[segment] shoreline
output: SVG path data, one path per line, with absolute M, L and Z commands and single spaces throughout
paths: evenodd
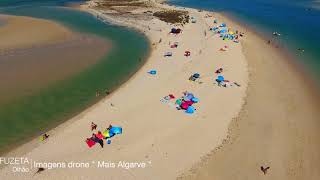
M 1 101 L 0 106 L 3 108 L 9 105 L 14 105 L 16 102 L 29 96 L 39 95 L 39 92 L 43 91 L 47 86 L 54 87 L 58 82 L 72 78 L 81 71 L 88 69 L 88 67 L 98 63 L 102 56 L 106 55 L 111 48 L 111 43 L 92 35 L 87 35 L 72 31 L 56 22 L 32 17 L 7 15 L 0 15 L 2 18 L 6 19 L 8 23 L 4 27 L 0 27 L 0 30 L 5 33 L 1 36 L 6 36 L 2 42 L 3 46 L 9 48 L 0 48 L 1 80 L 3 87 L 0 91 L 2 95 L 0 98 Z M 4 155 L 13 151 L 18 147 L 23 145 L 34 139 L 44 131 L 42 128 L 40 132 L 34 133 L 24 140 L 8 145 L 1 147 L 0 153 Z M 30 28 L 26 27 L 22 33 L 15 29 L 27 23 L 31 24 L 36 23 Z M 44 29 L 48 29 L 36 38 L 31 38 L 36 34 Z M 29 35 L 20 41 L 14 38 L 22 35 Z M 89 52 L 90 46 L 100 46 Z M 60 67 L 60 73 L 56 75 L 55 70 Z M 10 41 L 9 46 L 5 41 Z M 77 54 L 75 50 L 81 50 Z M 76 67 L 73 63 L 77 63 Z M 11 123 L 16 122 L 11 120 Z M 52 128 L 52 125 L 47 128 Z
M 139 31 L 143 33 L 147 36 L 150 43 L 151 50 L 150 55 L 140 69 L 136 72 L 124 83 L 109 95 L 101 100 L 78 115 L 70 119 L 59 125 L 50 132 L 54 135 L 55 131 L 61 135 L 61 131 L 65 130 L 69 126 L 76 123 L 77 120 L 84 118 L 87 114 L 97 109 L 105 103 L 114 98 L 112 96 L 119 96 L 119 91 L 125 91 L 128 89 L 127 86 L 131 86 L 133 80 L 141 77 L 142 70 L 146 70 L 146 69 L 150 63 L 148 59 L 152 58 L 153 55 L 158 47 L 156 43 L 151 42 L 156 42 L 157 38 L 154 37 L 145 30 L 147 29 L 139 28 L 139 24 L 133 24 L 129 22 L 125 22 L 118 19 L 113 19 L 113 23 L 131 28 L 134 27 L 137 31 L 137 25 Z M 248 86 L 245 90 L 245 96 L 242 97 L 242 104 L 239 110 L 227 126 L 227 133 L 222 133 L 224 137 L 219 137 L 215 147 L 210 149 L 214 149 L 211 153 L 207 153 L 203 156 L 199 157 L 200 162 L 194 162 L 192 166 L 198 166 L 199 163 L 201 164 L 207 161 L 203 159 L 210 159 L 216 151 L 223 151 L 225 147 L 223 146 L 226 144 L 233 143 L 234 140 L 232 139 L 234 135 L 232 131 L 234 128 L 238 128 L 237 122 L 243 120 L 242 114 L 247 110 L 245 109 L 247 102 L 249 88 L 251 89 L 252 83 L 251 77 L 253 73 L 252 72 L 251 65 L 247 62 L 249 65 L 249 78 L 247 82 Z M 237 27 L 239 24 L 235 22 L 224 16 L 219 13 L 213 12 L 214 16 L 218 14 L 219 19 L 225 19 L 231 22 L 233 30 L 236 23 Z M 92 13 L 97 16 L 110 20 L 108 17 L 101 14 L 95 10 L 85 9 L 86 12 Z M 190 173 L 187 166 L 185 170 L 176 174 L 186 174 Z M 255 37 L 254 33 L 250 32 L 245 34 L 245 39 L 252 33 Z M 196 9 L 190 8 L 184 8 L 190 11 L 196 11 Z M 191 173 L 199 171 L 197 167 L 196 170 L 191 169 Z M 204 171 L 199 170 L 203 173 L 209 169 L 205 169 Z M 262 38 L 257 36 L 261 41 L 263 41 Z M 213 13 L 208 11 L 203 11 L 207 13 Z M 141 172 L 137 172 L 137 174 L 141 175 Z M 243 29 L 241 26 L 241 24 L 239 29 Z M 248 57 L 245 55 L 246 61 Z M 198 168 L 203 170 L 203 167 Z M 244 52 L 243 48 L 241 51 Z M 231 140 L 229 139 L 231 136 Z M 272 50 L 275 51 L 276 49 Z M 294 65 L 291 66 L 295 67 Z
M 271 163 L 276 160 L 264 159 L 258 156 L 259 160 L 254 164 L 256 167 L 251 166 L 254 163 L 249 160 L 258 157 L 250 157 L 255 153 L 250 151 L 248 154 L 240 154 L 246 147 L 250 149 L 248 144 L 243 144 L 243 138 L 248 138 L 248 134 L 244 137 L 243 136 L 249 128 L 249 123 L 260 123 L 252 119 L 248 120 L 248 112 L 250 115 L 253 110 L 252 103 L 257 95 L 258 94 L 252 95 L 256 88 L 255 85 L 258 80 L 254 76 L 261 73 L 256 70 L 256 66 L 253 62 L 254 60 L 251 56 L 253 52 L 247 52 L 253 49 L 246 44 L 243 48 L 247 61 L 249 58 L 249 84 L 246 95 L 244 104 L 238 116 L 233 119 L 229 126 L 227 135 L 221 144 L 213 149 L 211 153 L 201 157 L 201 161 L 197 162 L 190 170 L 181 174 L 177 179 L 182 180 L 190 180 L 229 179 L 246 179 L 250 176 L 250 179 L 256 179 L 263 178 L 263 174 L 259 171 L 260 165 L 265 167 L 270 165 L 272 170 L 274 165 L 278 168 L 275 173 L 268 175 L 271 179 L 292 179 L 310 177 L 307 179 L 317 179 L 320 174 L 313 168 L 307 169 L 303 166 L 312 167 L 316 166 L 317 160 L 313 160 L 312 158 L 306 158 L 309 164 L 294 165 L 294 161 L 290 164 L 286 164 L 280 169 L 278 163 Z M 252 39 L 261 46 L 261 44 L 268 49 L 267 52 L 274 52 L 277 60 L 282 61 L 282 65 L 288 66 L 290 73 L 294 74 L 294 78 L 301 86 L 305 85 L 300 91 L 306 93 L 307 102 L 311 102 L 312 112 L 314 117 L 319 117 L 320 113 L 316 113 L 316 107 L 320 107 L 319 100 L 319 95 L 317 86 L 310 78 L 305 68 L 298 67 L 301 65 L 291 53 L 287 49 L 275 47 L 266 43 L 266 37 L 260 35 L 255 31 L 247 27 L 243 28 L 241 24 L 230 17 L 222 13 L 215 13 L 221 18 L 231 22 L 232 24 L 245 30 L 246 37 L 245 42 L 248 39 Z M 255 138 L 257 142 L 249 144 L 255 145 L 259 143 L 260 139 L 263 141 L 262 137 Z M 313 121 L 314 125 L 318 125 L 313 117 L 307 116 Z M 319 156 L 315 157 L 315 153 L 309 156 L 319 159 Z M 249 171 L 246 163 L 250 161 L 250 163 Z M 262 131 L 261 126 L 256 132 Z M 269 148 L 265 147 L 266 151 L 270 150 Z M 282 158 L 280 155 L 279 159 L 280 163 Z M 306 131 L 304 133 L 308 134 L 310 132 Z M 265 136 L 270 136 L 267 132 Z M 255 136 L 255 134 L 250 134 L 250 136 Z M 264 150 L 259 151 L 263 154 Z M 243 155 L 247 158 L 241 158 Z M 255 106 L 259 106 L 256 102 Z M 289 159 L 293 157 L 285 157 Z M 284 171 L 288 171 L 284 175 Z M 319 144 L 315 143 L 320 148 Z M 241 149 L 236 149 L 240 147 Z

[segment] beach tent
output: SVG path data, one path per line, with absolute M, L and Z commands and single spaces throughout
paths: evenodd
M 221 28 L 220 33 L 227 33 L 228 32 L 227 29 L 222 29 Z
M 168 57 L 172 56 L 172 52 L 167 52 L 163 55 L 166 57 Z
M 195 108 L 193 106 L 189 106 L 185 112 L 189 114 L 193 114 L 195 112 Z
M 157 71 L 155 70 L 150 70 L 148 73 L 152 75 L 156 75 L 157 73 Z
M 122 134 L 122 128 L 120 127 L 116 127 L 114 126 L 110 128 L 109 132 L 112 134 Z
M 223 23 L 219 26 L 222 27 L 226 27 L 226 25 L 227 24 Z
M 224 81 L 224 77 L 222 76 L 218 76 L 216 80 L 217 82 L 221 82 Z

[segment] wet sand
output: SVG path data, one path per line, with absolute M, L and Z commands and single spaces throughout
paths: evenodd
M 49 20 L 37 19 L 28 17 L 16 16 L 0 15 L 0 19 L 7 23 L 0 28 L 0 33 L 1 37 L 0 46 L 1 51 L 6 49 L 19 48 L 24 48 L 37 45 L 41 45 L 59 42 L 63 41 L 73 36 L 72 32 L 67 29 L 59 24 L 48 21 Z
M 3 29 L 12 29 L 17 31 L 0 34 L 0 38 L 5 40 L 0 42 L 0 87 L 0 104 L 6 103 L 22 96 L 30 95 L 59 81 L 64 80 L 73 76 L 98 62 L 111 46 L 109 42 L 92 36 L 73 33 L 57 24 L 37 19 L 22 17 L 22 21 L 19 17 L 7 16 L 8 24 L 0 28 L 0 32 L 7 31 Z M 36 31 L 46 29 L 49 24 L 50 31 L 47 33 L 43 33 L 34 40 L 33 37 L 27 38 L 30 34 L 27 33 L 40 33 Z M 22 31 L 16 30 L 23 28 L 28 22 L 33 24 L 31 29 L 27 27 Z M 13 43 L 6 44 L 9 41 Z M 6 47 L 12 49 L 3 49 Z M 10 25 L 14 22 L 14 26 Z M 59 28 L 54 28 L 55 25 Z
M 291 59 L 279 53 L 279 49 L 276 49 L 267 44 L 264 40 L 252 32 L 246 31 L 246 37 L 242 43 L 243 51 L 249 66 L 250 80 L 247 92 L 246 102 L 241 111 L 238 117 L 234 119 L 229 128 L 229 134 L 223 144 L 215 149 L 212 153 L 205 157 L 203 157 L 203 161 L 195 165 L 193 169 L 185 173 L 178 179 L 195 180 L 210 180 L 214 179 L 225 180 L 229 179 L 238 180 L 256 180 L 263 179 L 286 180 L 299 180 L 303 179 L 314 180 L 319 179 L 320 175 L 319 169 L 320 163 L 320 142 L 318 138 L 320 126 L 320 113 L 319 96 L 311 89 L 306 80 L 305 75 L 299 72 Z M 260 166 L 270 167 L 266 175 L 260 170 Z

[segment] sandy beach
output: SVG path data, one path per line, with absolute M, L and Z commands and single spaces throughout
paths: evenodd
M 216 148 L 201 161 L 195 165 L 190 171 L 183 174 L 178 179 L 198 180 L 221 179 L 275 179 L 279 180 L 290 179 L 319 179 L 320 175 L 318 170 L 320 159 L 319 148 L 320 150 L 320 144 L 317 138 L 320 126 L 319 119 L 319 95 L 296 64 L 279 50 L 269 45 L 253 31 L 244 28 L 233 22 L 234 26 L 246 32 L 246 37 L 241 43 L 245 57 L 248 62 L 249 76 L 249 83 L 245 103 L 238 117 L 234 119 L 229 128 L 229 135 L 226 141 L 220 146 Z M 270 167 L 268 172 L 265 176 L 260 169 L 261 166 Z M 228 23 L 233 23 L 221 15 L 217 17 L 224 19 Z
M 136 29 L 144 33 L 149 38 L 152 50 L 147 62 L 130 80 L 109 96 L 85 111 L 49 132 L 50 138 L 44 142 L 34 140 L 32 144 L 27 144 L 6 155 L 17 154 L 35 162 L 54 163 L 80 163 L 80 167 L 75 167 L 75 164 L 62 168 L 46 168 L 42 173 L 34 174 L 38 170 L 28 163 L 18 166 L 28 168 L 26 173 L 13 172 L 18 165 L 8 165 L 0 170 L 0 179 L 148 179 L 157 180 L 182 178 L 187 179 L 316 179 L 320 176 L 317 171 L 319 157 L 316 133 L 319 124 L 316 120 L 320 115 L 310 90 L 304 85 L 301 76 L 269 45 L 252 33 L 219 14 L 188 8 L 175 7 L 151 1 L 137 7 L 128 7 L 125 11 L 131 12 L 117 14 L 117 9 L 107 9 L 97 3 L 102 1 L 89 1 L 81 9 L 93 14 L 99 19 Z M 98 144 L 89 149 L 85 142 L 86 138 L 91 137 L 90 122 L 97 123 L 97 129 L 102 131 L 111 124 L 123 127 L 123 133 L 112 138 L 110 143 L 101 148 Z M 183 25 L 173 25 L 153 16 L 147 11 L 169 11 L 172 10 L 184 10 L 197 22 L 190 22 Z M 232 31 L 238 30 L 245 33 L 238 43 L 224 40 L 208 29 L 214 25 L 214 19 L 218 20 L 219 24 L 225 22 Z M 197 110 L 192 114 L 187 114 L 182 110 L 178 111 L 175 106 L 175 100 L 183 95 L 185 91 L 192 92 L 200 101 L 194 105 Z M 214 72 L 219 68 L 223 68 L 222 74 L 233 86 L 219 87 L 215 80 L 218 75 Z M 176 35 L 169 33 L 172 27 L 182 28 L 182 32 Z M 190 81 L 189 76 L 198 72 L 201 78 L 196 81 Z M 272 166 L 265 176 L 260 170 L 260 166 Z M 176 97 L 171 100 L 162 99 L 170 94 Z M 164 57 L 165 52 L 172 52 L 172 57 Z M 122 166 L 123 163 L 136 163 L 129 167 Z M 148 74 L 149 70 L 157 70 L 155 75 Z M 175 42 L 180 45 L 176 48 L 170 48 Z M 186 57 L 184 51 L 191 51 L 190 56 Z M 275 77 L 283 77 L 275 82 Z M 102 167 L 98 165 L 102 162 L 106 164 Z M 136 167 L 143 163 L 144 167 Z M 309 149 L 302 150 L 305 146 Z

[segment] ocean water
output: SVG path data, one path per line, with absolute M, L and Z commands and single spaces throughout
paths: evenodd
M 0 106 L 0 151 L 4 151 L 9 149 L 13 146 L 42 133 L 83 110 L 98 100 L 95 96 L 96 89 L 104 93 L 106 89 L 111 91 L 123 83 L 142 66 L 149 53 L 149 42 L 143 34 L 121 27 L 103 23 L 90 14 L 67 8 L 61 6 L 65 3 L 74 2 L 76 1 L 56 0 L 0 0 L 0 13 L 35 17 L 47 19 L 56 21 L 68 27 L 74 31 L 98 36 L 112 42 L 112 49 L 96 64 L 88 68 L 71 78 L 60 81 L 30 96 L 18 98 L 14 101 Z
M 297 57 L 298 63 L 320 87 L 320 7 L 320 0 L 236 0 L 169 0 L 170 4 L 181 6 L 197 8 L 222 12 L 234 18 L 242 23 L 247 25 L 251 28 L 268 38 L 272 38 L 272 32 L 277 32 L 281 33 L 281 37 L 278 39 L 278 43 L 292 54 Z M 306 49 L 304 53 L 299 52 L 298 48 Z

